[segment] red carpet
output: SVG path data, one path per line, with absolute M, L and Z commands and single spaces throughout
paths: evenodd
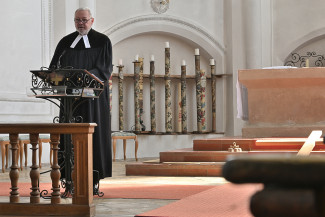
M 138 217 L 253 217 L 249 210 L 249 204 L 250 198 L 254 193 L 263 187 L 260 185 L 247 184 L 243 185 L 224 184 L 191 196 L 165 206 L 142 214 L 136 215 Z
M 104 184 L 100 184 L 100 189 L 104 194 L 103 198 L 127 198 L 150 199 L 181 199 L 201 192 L 215 187 L 216 186 L 202 185 L 152 185 L 130 184 L 112 184 L 106 183 Z M 30 194 L 30 183 L 19 183 L 18 185 L 20 196 L 24 197 L 28 197 Z M 1 183 L 0 192 L 0 196 L 10 196 L 10 183 L 6 182 L 7 183 Z M 50 192 L 51 187 L 51 183 L 41 183 L 40 188 L 41 191 L 45 189 Z M 63 191 L 63 189 L 60 190 Z

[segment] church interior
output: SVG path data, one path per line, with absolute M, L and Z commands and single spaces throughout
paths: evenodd
M 323 134 L 325 127 L 325 76 L 323 72 L 325 61 L 325 2 L 320 0 L 244 0 L 125 0 L 121 1 L 109 0 L 13 0 L 2 2 L 2 20 L 3 32 L 0 36 L 1 77 L 0 84 L 0 132 L 1 158 L 0 216 L 154 216 L 325 216 L 324 177 L 320 171 L 325 166 Z M 113 160 L 113 176 L 98 181 L 99 191 L 93 196 L 93 181 L 92 165 L 88 160 L 97 157 L 92 155 L 91 137 L 96 127 L 91 123 L 68 123 L 60 125 L 55 121 L 60 112 L 56 100 L 48 100 L 48 96 L 37 97 L 34 77 L 36 72 L 48 69 L 56 47 L 62 37 L 75 31 L 74 15 L 77 8 L 90 8 L 94 18 L 93 29 L 107 36 L 111 41 L 113 70 L 108 81 L 110 108 L 103 116 L 110 116 Z M 71 134 L 75 147 L 73 181 L 75 187 L 66 198 L 60 199 L 60 186 L 51 183 L 59 183 L 58 150 L 60 134 Z M 40 196 L 40 188 L 47 189 L 52 196 Z

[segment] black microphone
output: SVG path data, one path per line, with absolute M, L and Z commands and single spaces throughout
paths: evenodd
M 62 57 L 66 52 L 66 50 L 64 50 L 61 54 L 58 59 L 57 65 L 57 69 L 60 69 L 61 67 L 60 61 Z

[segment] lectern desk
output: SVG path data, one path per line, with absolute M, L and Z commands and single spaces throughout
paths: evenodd
M 60 109 L 60 115 L 54 118 L 53 122 L 66 123 L 79 123 L 83 122 L 83 117 L 75 115 L 75 112 L 79 105 L 94 98 L 98 98 L 102 92 L 104 87 L 104 83 L 85 69 L 48 69 L 42 70 L 31 70 L 32 76 L 32 90 L 36 98 L 43 98 L 57 105 Z M 71 139 L 71 135 L 67 134 L 60 137 L 64 142 L 64 150 L 59 152 L 59 161 L 63 177 L 61 180 L 62 186 L 65 187 L 65 193 L 63 197 L 67 196 L 73 192 L 73 183 L 71 174 L 73 166 L 73 145 Z M 99 191 L 99 182 L 94 184 L 95 187 L 94 194 L 102 194 Z M 63 146 L 61 146 L 62 150 Z

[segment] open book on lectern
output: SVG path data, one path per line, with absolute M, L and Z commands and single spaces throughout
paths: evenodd
M 104 87 L 104 83 L 98 78 L 86 70 L 84 69 L 43 69 L 39 70 L 31 70 L 30 72 L 33 74 L 32 79 L 32 90 L 37 97 L 41 97 L 56 96 L 58 97 L 63 96 L 72 96 L 89 97 L 98 98 L 102 91 Z

